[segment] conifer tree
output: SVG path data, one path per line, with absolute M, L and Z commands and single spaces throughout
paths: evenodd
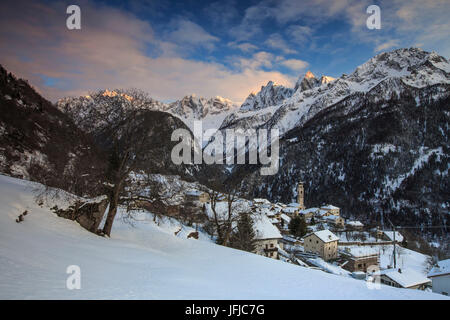
M 289 229 L 292 235 L 296 236 L 297 237 L 302 237 L 306 234 L 307 230 L 307 227 L 306 222 L 304 218 L 299 216 L 295 216 L 297 217 L 292 218 L 289 224 Z

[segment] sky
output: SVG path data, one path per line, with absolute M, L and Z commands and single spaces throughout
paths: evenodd
M 26 79 L 46 98 L 53 101 L 66 96 L 77 96 L 101 89 L 136 88 L 143 90 L 155 99 L 170 102 L 191 94 L 207 97 L 221 96 L 241 104 L 250 92 L 256 92 L 270 80 L 282 85 L 293 87 L 297 79 L 310 70 L 318 77 L 325 75 L 336 77 L 350 73 L 358 66 L 377 54 L 403 47 L 419 47 L 428 51 L 435 51 L 446 58 L 450 57 L 450 0 L 334 0 L 235 0 L 209 1 L 189 0 L 175 1 L 131 0 L 127 1 L 107 0 L 60 1 L 40 0 L 1 0 L 0 5 L 0 64 L 18 76 Z M 67 6 L 77 4 L 81 10 L 81 30 L 69 30 L 66 26 Z M 381 29 L 369 29 L 365 24 L 370 15 L 366 12 L 368 5 L 379 5 L 381 14 Z

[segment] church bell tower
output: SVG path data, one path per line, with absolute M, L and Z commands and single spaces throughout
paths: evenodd
M 304 187 L 303 182 L 299 182 L 297 188 L 297 202 L 299 205 L 299 209 L 301 210 L 305 209 L 304 202 Z

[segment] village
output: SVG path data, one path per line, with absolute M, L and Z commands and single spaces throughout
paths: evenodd
M 211 201 L 212 193 L 192 189 L 185 193 L 186 201 L 202 206 L 204 213 L 211 218 L 224 220 L 232 214 L 232 210 L 239 212 L 251 212 L 255 232 L 253 253 L 297 265 L 301 267 L 315 269 L 334 274 L 362 280 L 367 280 L 398 288 L 425 290 L 447 295 L 450 291 L 450 259 L 433 263 L 430 257 L 406 248 L 407 243 L 400 231 L 384 230 L 380 227 L 366 226 L 361 222 L 343 217 L 339 207 L 329 204 L 318 207 L 306 208 L 304 201 L 304 183 L 299 182 L 297 186 L 297 201 L 289 204 L 273 203 L 266 199 L 256 198 L 252 200 L 236 199 L 231 203 L 224 194 L 215 194 L 215 201 Z

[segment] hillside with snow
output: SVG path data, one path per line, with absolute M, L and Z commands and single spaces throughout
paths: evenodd
M 36 195 L 42 189 L 41 185 L 0 175 L 0 299 L 445 299 L 444 296 L 425 292 L 381 286 L 380 290 L 369 290 L 364 281 L 327 274 L 317 270 L 313 270 L 213 244 L 208 238 L 201 235 L 199 240 L 187 239 L 188 227 L 182 226 L 174 220 L 165 219 L 155 222 L 151 214 L 142 212 L 129 222 L 123 210 L 116 219 L 111 238 L 99 237 L 83 229 L 75 222 L 57 217 L 48 207 L 55 204 L 63 207 L 71 196 L 61 192 L 61 198 L 49 198 L 40 205 L 36 204 Z M 66 290 L 66 268 L 71 265 L 78 265 L 81 270 L 81 289 Z M 29 211 L 22 223 L 15 223 L 16 217 L 25 210 Z M 174 233 L 182 228 L 183 232 Z

